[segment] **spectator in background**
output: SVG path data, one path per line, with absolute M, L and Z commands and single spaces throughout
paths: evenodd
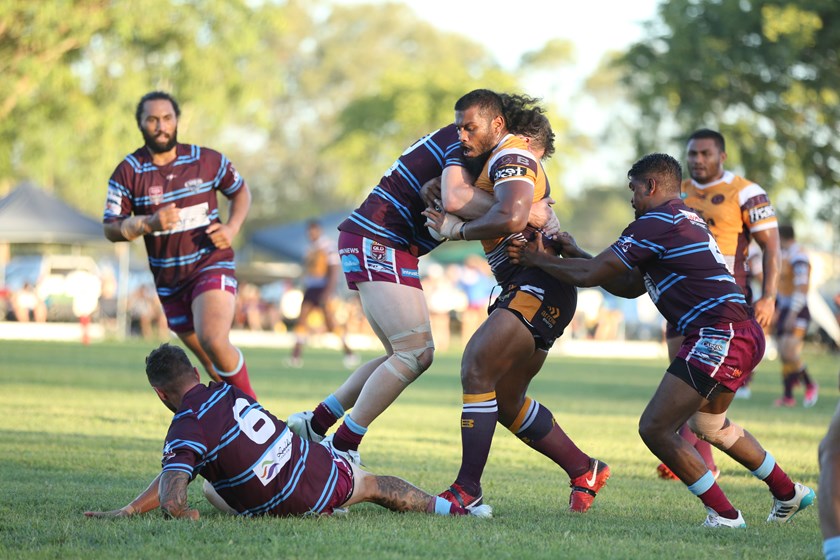
M 288 363 L 290 367 L 298 368 L 302 366 L 302 353 L 308 337 L 311 333 L 310 316 L 314 311 L 319 310 L 323 317 L 325 327 L 328 332 L 337 334 L 340 338 L 344 355 L 344 365 L 350 369 L 359 364 L 359 357 L 349 347 L 346 340 L 346 332 L 340 333 L 332 305 L 332 300 L 340 273 L 340 261 L 335 243 L 325 236 L 319 223 L 312 219 L 307 225 L 307 229 L 310 245 L 304 260 L 304 274 L 302 280 L 304 292 L 300 312 L 294 328 L 296 339 Z
M 26 281 L 19 291 L 12 293 L 12 307 L 15 318 L 18 322 L 46 322 L 47 318 L 47 307 L 44 301 L 40 297 L 32 284 Z
M 461 315 L 461 339 L 464 345 L 469 340 L 487 316 L 493 289 L 496 283 L 486 259 L 479 255 L 471 254 L 466 257 L 461 275 L 457 286 L 466 294 L 467 304 Z
M 152 340 L 156 338 L 161 341 L 169 339 L 169 330 L 163 309 L 152 288 L 146 284 L 142 284 L 134 290 L 129 299 L 129 315 L 132 326 L 136 324 L 143 339 Z
M 782 363 L 783 395 L 774 402 L 775 406 L 786 407 L 795 406 L 796 401 L 793 395 L 793 388 L 801 383 L 806 387 L 802 406 L 811 407 L 818 401 L 818 387 L 809 374 L 801 354 L 811 317 L 807 301 L 810 284 L 811 265 L 808 255 L 796 241 L 794 229 L 791 225 L 781 225 L 779 229 L 781 244 L 782 263 L 776 307 L 776 332 L 779 355 Z

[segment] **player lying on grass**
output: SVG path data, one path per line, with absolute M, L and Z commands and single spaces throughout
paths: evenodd
M 601 286 L 622 297 L 635 298 L 647 292 L 665 318 L 686 338 L 639 421 L 639 432 L 647 447 L 697 495 L 709 512 L 704 525 L 712 527 L 746 527 L 743 516 L 728 500 L 698 452 L 677 433 L 685 421 L 696 434 L 730 456 L 766 483 L 775 499 L 767 522 L 786 522 L 797 512 L 813 503 L 814 490 L 793 481 L 751 434 L 725 416 L 737 388 L 742 385 L 764 355 L 764 334 L 742 292 L 737 286 L 705 222 L 680 200 L 681 165 L 667 154 L 650 154 L 637 161 L 628 173 L 636 218 L 613 245 L 594 257 L 579 249 L 571 236 L 562 233 L 555 248 L 567 259 L 544 252 L 540 236 L 531 244 L 515 239 L 507 252 L 513 262 L 538 267 L 562 281 L 578 286 Z
M 168 516 L 197 519 L 200 513 L 187 504 L 187 485 L 199 474 L 205 478 L 204 491 L 209 503 L 224 512 L 247 516 L 264 515 L 283 516 L 329 514 L 360 502 L 372 502 L 395 511 L 413 511 L 449 515 L 492 516 L 490 507 L 467 511 L 441 498 L 433 496 L 396 477 L 374 475 L 330 453 L 326 447 L 298 438 L 288 427 L 237 387 L 222 383 L 201 384 L 199 373 L 181 348 L 163 344 L 146 358 L 146 371 L 150 384 L 164 405 L 175 413 L 163 448 L 162 471 L 144 492 L 123 508 L 106 512 L 85 512 L 87 517 L 126 517 L 159 508 Z

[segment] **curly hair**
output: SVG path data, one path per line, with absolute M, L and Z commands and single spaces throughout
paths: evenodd
M 169 389 L 180 384 L 184 378 L 185 379 L 192 375 L 193 367 L 188 356 L 180 347 L 164 343 L 154 350 L 147 356 L 145 361 L 147 378 L 152 386 L 164 389 Z
M 555 151 L 554 141 L 555 137 L 548 119 L 545 115 L 546 110 L 539 104 L 541 99 L 519 94 L 501 94 L 503 113 L 508 131 L 514 134 L 530 137 L 534 145 L 545 150 L 543 159 L 549 158 Z
M 166 100 L 171 103 L 177 119 L 180 115 L 180 108 L 174 97 L 169 93 L 161 91 L 152 91 L 142 96 L 136 108 L 135 116 L 138 127 L 142 128 L 141 118 L 143 113 L 145 102 L 155 100 Z
M 660 182 L 666 192 L 679 192 L 682 180 L 682 172 L 680 164 L 677 160 L 668 154 L 660 153 L 652 153 L 644 156 L 635 162 L 628 172 L 628 178 L 643 179 L 654 177 Z

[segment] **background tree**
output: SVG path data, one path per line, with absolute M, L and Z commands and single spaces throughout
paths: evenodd
M 718 128 L 726 135 L 730 166 L 742 167 L 746 176 L 764 186 L 773 196 L 784 189 L 824 189 L 837 201 L 836 189 L 840 178 L 840 139 L 836 133 L 840 115 L 840 75 L 837 64 L 840 46 L 840 3 L 833 0 L 810 0 L 806 2 L 770 0 L 676 0 L 660 3 L 658 21 L 651 22 L 647 37 L 631 47 L 621 61 L 624 82 L 642 115 L 637 137 L 640 152 L 669 149 L 682 154 L 685 136 L 698 127 Z

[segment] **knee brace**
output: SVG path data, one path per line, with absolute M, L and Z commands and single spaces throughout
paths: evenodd
M 412 382 L 429 367 L 431 360 L 425 355 L 429 349 L 433 349 L 434 345 L 431 335 L 430 323 L 428 322 L 415 328 L 392 336 L 388 338 L 394 354 L 384 362 L 385 367 L 396 377 L 407 384 Z
M 716 414 L 697 412 L 688 421 L 688 425 L 698 438 L 705 440 L 719 449 L 726 450 L 733 446 L 744 434 L 743 428 L 736 424 L 726 419 L 726 413 Z

